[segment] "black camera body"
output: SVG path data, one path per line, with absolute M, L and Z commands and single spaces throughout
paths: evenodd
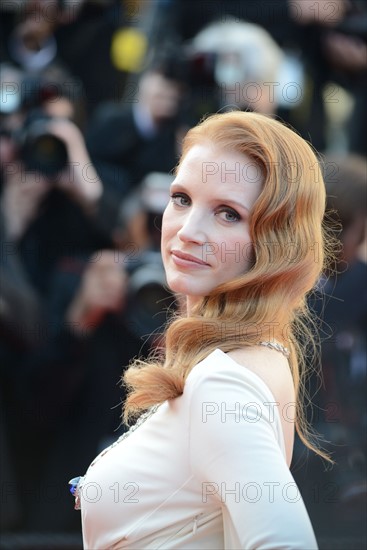
M 22 129 L 18 131 L 15 137 L 19 148 L 20 157 L 27 169 L 31 171 L 39 171 L 47 177 L 55 176 L 60 172 L 65 169 L 68 163 L 68 155 L 66 145 L 61 139 L 54 135 L 49 130 L 49 122 L 53 119 L 40 109 L 35 109 L 30 112 Z
M 160 252 L 153 250 L 147 250 L 126 264 L 126 269 L 129 275 L 128 296 L 127 306 L 124 315 L 127 322 L 132 333 L 140 338 L 150 336 L 152 339 L 156 333 L 159 333 L 167 320 L 167 308 L 173 305 L 174 299 L 172 292 L 167 288 L 165 273 Z

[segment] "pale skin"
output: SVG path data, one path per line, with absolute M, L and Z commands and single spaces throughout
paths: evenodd
M 287 358 L 278 351 L 261 346 L 254 346 L 234 350 L 228 353 L 231 358 L 238 363 L 249 369 L 263 380 L 270 390 L 275 399 L 280 416 L 285 444 L 287 465 L 290 466 L 292 458 L 294 439 L 295 406 L 293 406 L 296 401 L 293 381 Z
M 249 270 L 251 241 L 249 230 L 249 214 L 261 192 L 263 181 L 260 169 L 248 156 L 236 152 L 223 150 L 209 143 L 192 147 L 185 157 L 171 186 L 171 199 L 164 213 L 162 228 L 162 256 L 168 284 L 172 291 L 186 297 L 188 314 L 196 303 L 220 284 L 233 279 Z M 281 418 L 288 466 L 291 462 L 294 436 L 294 407 L 290 404 L 295 402 L 294 386 L 287 358 L 277 351 L 260 346 L 253 346 L 234 350 L 228 353 L 233 360 L 252 371 L 265 382 L 274 396 Z
M 258 168 L 251 159 L 244 155 L 226 151 L 221 151 L 209 144 L 192 147 L 186 156 L 171 187 L 171 199 L 163 215 L 162 230 L 162 255 L 168 284 L 173 291 L 186 296 L 189 310 L 197 301 L 219 285 L 242 274 L 249 268 L 251 256 L 251 240 L 249 232 L 249 213 L 260 193 L 262 185 L 262 176 Z M 189 254 L 188 261 L 181 257 Z

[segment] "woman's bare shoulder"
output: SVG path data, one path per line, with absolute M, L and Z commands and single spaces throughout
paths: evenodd
M 294 398 L 294 385 L 289 363 L 287 358 L 279 351 L 258 345 L 258 346 L 245 347 L 228 352 L 227 355 L 237 363 L 250 370 L 261 378 L 269 388 L 276 399 L 281 403 L 289 402 L 290 399 Z
M 296 400 L 293 380 L 289 363 L 286 357 L 279 351 L 258 345 L 260 346 L 256 346 L 243 348 L 231 351 L 228 354 L 235 362 L 250 370 L 262 379 L 270 390 L 276 401 L 282 425 L 286 454 L 286 461 L 289 467 L 291 463 L 294 437 L 295 414 L 296 410 L 295 406 Z

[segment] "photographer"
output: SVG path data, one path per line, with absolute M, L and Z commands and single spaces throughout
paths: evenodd
M 27 79 L 22 89 L 27 91 L 18 111 L 18 126 L 11 128 L 10 137 L 15 154 L 14 159 L 4 165 L 2 202 L 7 240 L 19 250 L 21 259 L 35 288 L 46 296 L 49 279 L 59 257 L 72 254 L 91 253 L 95 250 L 113 247 L 113 233 L 118 213 L 118 203 L 121 198 L 116 190 L 107 189 L 97 175 L 87 151 L 81 131 L 74 122 L 79 116 L 76 98 L 70 97 L 66 84 L 70 84 L 67 75 L 61 73 L 57 75 L 45 74 L 34 80 L 31 88 Z
M 80 337 L 63 321 L 67 304 L 73 300 L 87 258 L 101 249 L 111 248 L 119 201 L 114 193 L 104 187 L 96 174 L 86 149 L 82 133 L 74 121 L 79 119 L 77 98 L 70 96 L 66 85 L 71 82 L 65 73 L 53 69 L 32 78 L 32 86 L 28 86 L 31 78 L 22 76 L 20 91 L 19 101 L 0 105 L 14 109 L 1 113 L 1 178 L 0 219 L 2 231 L 1 273 L 2 277 L 1 296 L 2 301 L 0 351 L 2 362 L 1 378 L 2 398 L 1 409 L 5 441 L 1 459 L 6 466 L 3 479 L 14 488 L 14 495 L 1 522 L 7 528 L 13 526 L 25 529 L 51 529 L 51 523 L 43 520 L 51 509 L 48 490 L 52 490 L 55 461 L 57 456 L 67 464 L 65 441 L 69 427 L 79 437 L 77 426 L 79 390 L 93 378 L 93 369 L 88 370 L 84 358 L 88 339 Z M 123 354 L 110 361 L 120 373 L 122 363 L 126 364 L 132 351 L 125 341 Z M 71 525 L 63 514 L 61 501 L 59 513 L 53 513 L 53 521 L 68 529 Z M 76 451 L 76 460 L 83 460 L 83 452 Z M 13 80 L 2 74 L 5 83 Z M 115 343 L 117 338 L 115 329 L 113 336 Z M 95 291 L 95 284 L 88 295 Z

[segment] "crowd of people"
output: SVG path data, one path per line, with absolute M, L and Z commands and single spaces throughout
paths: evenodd
M 366 457 L 365 428 L 367 295 L 365 290 L 366 164 L 365 120 L 367 3 L 363 0 L 312 1 L 304 0 L 201 2 L 178 0 L 131 1 L 33 0 L 7 3 L 2 12 L 2 41 L 0 119 L 1 170 L 0 221 L 1 232 L 0 373 L 2 507 L 1 528 L 9 532 L 79 532 L 81 519 L 74 511 L 66 483 L 75 472 L 84 471 L 96 454 L 125 430 L 120 418 L 125 389 L 119 383 L 124 369 L 134 357 L 160 346 L 160 329 L 178 302 L 167 288 L 160 257 L 160 224 L 184 134 L 206 113 L 235 109 L 253 111 L 281 117 L 323 154 L 324 177 L 328 196 L 327 223 L 341 243 L 335 267 L 323 275 L 309 302 L 318 318 L 323 384 L 315 374 L 308 380 L 314 405 L 309 420 L 321 435 L 336 464 L 326 471 L 322 459 L 307 454 L 299 441 L 296 445 L 292 468 L 318 537 L 337 533 L 339 537 L 363 536 L 366 499 Z M 350 113 L 343 118 L 339 141 L 330 133 L 329 104 L 344 112 L 346 93 L 351 101 Z

